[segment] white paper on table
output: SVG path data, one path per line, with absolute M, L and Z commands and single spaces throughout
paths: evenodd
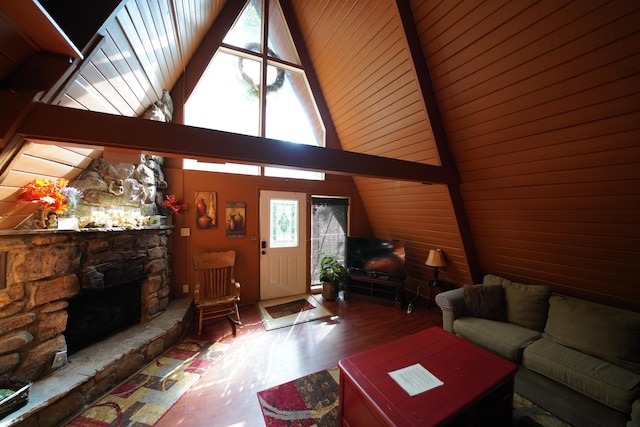
M 388 373 L 411 397 L 445 384 L 436 377 L 430 372 L 418 363 Z

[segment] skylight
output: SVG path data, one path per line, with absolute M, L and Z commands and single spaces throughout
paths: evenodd
M 325 129 L 319 114 L 303 69 L 277 0 L 249 0 L 242 12 L 226 36 L 185 105 L 185 124 L 195 126 L 315 146 L 325 146 Z M 322 173 L 266 167 L 263 175 L 310 179 L 323 179 Z M 245 172 L 233 172 L 233 165 L 225 164 L 222 168 L 234 173 L 246 173 L 246 166 L 242 165 Z M 268 40 L 268 49 L 264 52 L 264 39 Z M 263 26 L 267 19 L 269 25 Z

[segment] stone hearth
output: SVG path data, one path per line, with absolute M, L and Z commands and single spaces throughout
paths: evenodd
M 62 425 L 85 408 L 157 357 L 178 343 L 183 337 L 193 317 L 192 298 L 181 298 L 171 302 L 163 313 L 146 323 L 141 323 L 72 355 L 64 367 L 37 381 L 32 385 L 28 403 L 0 420 L 0 427 L 56 427 Z
M 53 426 L 85 407 L 157 356 L 177 343 L 187 329 L 192 313 L 192 299 L 180 299 L 170 303 L 171 249 L 172 227 L 160 226 L 135 229 L 30 230 L 0 231 L 0 374 L 33 382 L 28 404 L 0 420 L 0 427 L 16 425 L 27 426 Z M 62 367 L 53 368 L 55 353 L 67 351 L 64 333 L 67 326 L 69 300 L 85 292 L 109 292 L 109 286 L 126 286 L 134 281 L 140 290 L 140 323 L 73 354 Z
M 66 329 L 68 300 L 86 289 L 99 289 L 136 280 L 141 280 L 141 322 L 148 322 L 168 307 L 170 292 L 171 227 L 134 229 L 86 229 L 78 231 L 49 230 L 13 231 L 0 232 L 0 272 L 4 266 L 4 273 L 0 275 L 0 373 L 32 382 L 51 373 L 54 355 L 67 350 L 63 333 Z

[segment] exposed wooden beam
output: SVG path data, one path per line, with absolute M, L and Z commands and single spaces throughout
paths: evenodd
M 174 103 L 173 121 L 180 123 L 184 123 L 184 105 L 195 88 L 207 67 L 211 61 L 222 41 L 244 7 L 245 2 L 241 1 L 228 1 L 223 7 L 216 19 L 193 55 L 184 66 L 183 71 L 170 92 Z M 186 57 L 181 60 L 185 61 Z
M 190 59 L 183 72 L 174 86 L 174 88 L 181 88 L 182 94 L 171 93 L 174 100 L 181 99 L 185 102 L 191 94 L 197 85 L 202 75 L 211 61 L 226 34 L 232 26 L 242 10 L 244 6 L 245 2 L 241 1 L 228 1 L 222 9 L 220 13 L 193 55 Z
M 281 0 L 280 5 L 290 33 L 310 87 L 320 115 L 326 130 L 326 146 L 332 148 L 343 148 L 341 143 L 325 98 L 310 55 L 305 44 L 303 35 L 293 9 L 289 0 Z
M 448 168 L 455 168 L 455 163 L 449 149 L 449 144 L 430 76 L 428 66 L 421 46 L 409 0 L 397 0 L 396 2 L 402 22 L 409 50 L 410 50 L 419 85 L 421 90 L 441 164 Z M 481 283 L 483 274 L 478 259 L 472 234 L 458 182 L 451 182 L 447 187 L 458 226 L 470 273 L 474 283 Z
M 107 147 L 123 150 L 137 150 L 169 156 L 222 159 L 237 162 L 280 166 L 333 173 L 428 183 L 454 184 L 458 182 L 458 174 L 454 169 L 431 165 L 319 147 L 296 144 L 274 140 L 182 125 L 80 110 L 44 104 L 36 104 L 16 132 L 25 138 Z
M 0 148 L 6 147 L 7 143 L 13 136 L 17 128 L 28 112 L 31 107 L 36 105 L 41 97 L 41 92 L 30 90 L 17 91 L 13 90 L 0 89 L 0 105 L 2 105 L 2 114 L 0 114 Z M 0 162 L 2 157 L 5 153 L 0 153 Z
M 39 51 L 53 52 L 70 57 L 78 58 L 82 58 L 82 54 L 55 21 L 37 0 L 24 0 L 20 1 L 8 0 L 0 0 L 0 7 L 4 15 L 8 16 L 13 24 L 20 28 L 26 35 L 25 40 L 31 44 Z

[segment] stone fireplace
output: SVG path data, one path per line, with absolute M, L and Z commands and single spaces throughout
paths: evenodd
M 160 314 L 169 304 L 170 291 L 171 227 L 161 226 L 155 228 L 65 231 L 61 230 L 0 231 L 0 261 L 4 260 L 4 277 L 0 277 L 0 373 L 30 381 L 36 380 L 52 372 L 55 354 L 68 351 L 65 335 L 71 317 L 73 326 L 82 336 L 83 344 L 78 344 L 72 340 L 75 351 L 140 321 L 147 322 Z M 114 330 L 104 330 L 113 320 L 112 315 L 119 310 L 127 317 L 133 312 L 133 319 L 128 318 Z

